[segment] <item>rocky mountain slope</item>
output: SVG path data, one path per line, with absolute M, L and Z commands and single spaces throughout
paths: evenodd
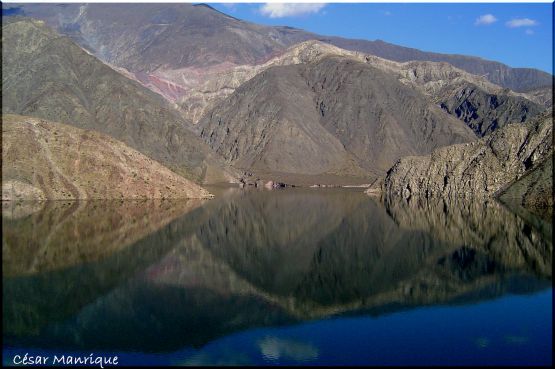
M 36 21 L 10 17 L 4 28 L 3 42 L 7 51 L 3 57 L 4 111 L 37 116 L 104 132 L 126 143 L 180 174 L 198 182 L 232 181 L 237 174 L 229 164 L 272 177 L 276 173 L 291 182 L 291 176 L 331 176 L 369 179 L 384 172 L 401 156 L 425 154 L 440 146 L 472 140 L 468 132 L 432 105 L 437 105 L 466 124 L 481 138 L 510 122 L 525 122 L 543 109 L 531 100 L 547 104 L 542 88 L 518 94 L 444 62 L 414 61 L 401 63 L 358 52 L 349 51 L 316 41 L 302 42 L 304 31 L 254 25 L 225 15 L 209 7 L 184 4 L 72 4 L 57 6 L 42 4 L 22 7 L 23 13 L 42 18 L 111 65 L 112 69 Z M 190 120 L 200 123 L 196 133 L 226 160 L 226 164 L 189 130 Z M 330 60 L 345 60 L 338 69 L 327 64 Z M 123 10 L 137 15 L 137 19 L 122 19 Z M 160 95 L 155 95 L 130 79 L 134 79 Z M 354 84 L 356 91 L 349 91 L 345 84 Z M 312 73 L 311 68 L 326 70 Z
M 398 81 L 396 77 L 364 63 L 346 57 L 324 57 L 312 63 L 271 67 L 242 85 L 230 96 L 205 115 L 196 127 L 201 137 L 228 162 L 240 168 L 259 172 L 354 175 L 366 172 L 379 173 L 386 170 L 401 156 L 429 152 L 435 148 L 453 143 L 471 141 L 476 137 L 464 124 L 430 103 L 424 95 Z
M 259 63 L 288 46 L 304 40 L 304 32 L 286 27 L 273 28 L 242 21 L 217 11 L 209 6 L 202 4 L 96 4 L 44 4 L 20 5 L 20 14 L 42 20 L 62 33 L 71 37 L 78 43 L 104 61 L 132 71 L 150 73 L 161 67 L 168 69 L 176 69 L 195 66 L 208 66 L 226 63 L 238 65 Z
M 522 123 L 540 113 L 545 108 L 519 96 L 515 97 L 505 93 L 495 94 L 489 93 L 472 84 L 464 84 L 457 86 L 450 86 L 442 90 L 436 100 L 444 110 L 450 114 L 464 121 L 480 138 L 510 123 Z
M 80 48 L 68 38 L 60 36 L 39 21 L 22 18 L 9 18 L 9 22 L 3 22 L 2 35 L 3 52 L 2 57 L 2 112 L 34 116 L 99 131 L 115 138 L 166 166 L 177 173 L 198 182 L 231 180 L 234 172 L 221 163 L 201 141 L 187 128 L 190 124 L 163 98 L 117 72 Z
M 44 20 L 59 31 L 71 37 L 102 60 L 127 69 L 146 82 L 163 88 L 167 81 L 160 80 L 159 74 L 184 68 L 194 68 L 199 70 L 205 67 L 218 65 L 225 69 L 233 65 L 259 64 L 282 52 L 288 47 L 303 41 L 318 40 L 349 50 L 358 51 L 401 62 L 414 60 L 425 61 L 445 62 L 473 74 L 484 76 L 491 82 L 519 92 L 552 86 L 552 76 L 545 72 L 528 68 L 512 68 L 500 63 L 470 56 L 433 53 L 391 44 L 379 40 L 373 41 L 324 36 L 289 27 L 272 27 L 257 25 L 234 18 L 205 5 L 176 4 L 6 4 L 2 7 L 18 8 L 19 13 Z M 176 80 L 169 81 L 180 85 L 182 81 Z
M 184 114 L 196 123 L 205 112 L 231 94 L 238 87 L 259 73 L 273 66 L 311 63 L 316 62 L 327 56 L 340 56 L 368 64 L 385 72 L 394 75 L 404 84 L 417 89 L 429 98 L 431 102 L 439 105 L 447 112 L 465 122 L 480 137 L 510 122 L 523 122 L 537 114 L 544 108 L 532 101 L 545 102 L 537 96 L 514 92 L 491 83 L 482 77 L 476 76 L 445 63 L 427 62 L 412 62 L 400 63 L 361 53 L 348 51 L 331 45 L 316 41 L 307 41 L 291 47 L 284 53 L 263 64 L 251 66 L 239 66 L 224 70 L 217 68 L 205 70 L 204 75 L 190 69 L 183 69 L 178 72 L 187 83 L 187 92 L 176 100 Z M 163 78 L 176 79 L 178 75 L 168 75 Z
M 546 100 L 542 96 L 523 93 L 517 93 L 490 82 L 481 76 L 471 74 L 444 62 L 414 61 L 399 63 L 368 55 L 363 55 L 364 60 L 368 63 L 396 75 L 400 81 L 421 91 L 448 113 L 465 122 L 480 137 L 485 135 L 509 123 L 518 122 L 524 122 L 538 114 L 545 109 Z M 360 58 L 360 54 L 355 55 Z
M 522 92 L 525 93 L 527 98 L 543 106 L 548 107 L 553 106 L 553 90 L 552 85 L 538 88 L 533 88 L 529 90 Z
M 209 192 L 192 182 L 178 175 L 149 158 L 107 135 L 92 131 L 87 131 L 66 125 L 23 116 L 2 115 L 2 200 L 38 200 L 103 199 L 170 198 L 205 198 L 211 196 Z
M 488 197 L 495 196 L 513 181 L 518 180 L 531 170 L 550 159 L 553 151 L 553 123 L 550 109 L 525 124 L 510 124 L 496 131 L 487 137 L 475 142 L 444 147 L 433 151 L 431 155 L 407 157 L 401 159 L 389 170 L 381 187 L 387 196 L 400 195 L 405 198 L 416 197 L 445 197 L 449 198 L 466 197 Z M 530 184 L 525 187 L 547 186 L 536 184 Z M 540 196 L 552 195 L 545 190 Z M 550 176 L 539 175 L 542 181 Z M 540 170 L 539 174 L 546 171 Z

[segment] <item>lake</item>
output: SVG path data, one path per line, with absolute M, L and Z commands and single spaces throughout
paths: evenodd
M 379 201 L 364 194 L 361 189 L 287 189 L 270 191 L 215 187 L 216 199 L 179 201 L 68 201 L 3 203 L 3 364 L 12 366 L 15 355 L 91 355 L 118 356 L 119 364 L 200 365 L 249 365 L 318 364 L 341 365 L 525 364 L 548 365 L 552 363 L 552 220 L 512 211 L 495 201 L 449 202 L 442 200 Z

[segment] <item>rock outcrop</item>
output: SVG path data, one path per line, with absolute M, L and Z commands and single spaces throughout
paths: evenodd
M 98 132 L 83 130 L 63 124 L 50 122 L 34 118 L 12 115 L 2 115 L 2 200 L 49 200 L 92 199 L 201 198 L 211 197 L 210 193 L 193 182 L 178 175 L 156 162 L 119 141 Z
M 526 124 L 510 124 L 496 131 L 487 137 L 475 142 L 444 147 L 433 151 L 431 155 L 407 157 L 401 159 L 389 170 L 381 186 L 385 196 L 402 196 L 407 199 L 413 196 L 454 198 L 461 197 L 490 197 L 498 195 L 500 191 L 552 156 L 553 142 L 552 138 L 553 124 L 550 109 Z
M 499 196 L 500 200 L 506 203 L 518 205 L 537 214 L 552 217 L 554 200 L 553 195 L 553 153 L 534 168 L 529 171 L 518 180 L 508 186 Z
M 330 54 L 343 55 L 366 63 L 395 76 L 404 84 L 418 90 L 428 97 L 433 103 L 439 105 L 443 110 L 461 120 L 473 130 L 479 138 L 509 123 L 516 122 L 524 122 L 538 114 L 544 109 L 545 101 L 533 94 L 517 93 L 508 89 L 492 83 L 482 76 L 474 75 L 444 62 L 414 61 L 400 63 L 369 55 L 329 47 L 326 51 Z
M 395 75 L 402 83 L 417 89 L 430 98 L 433 103 L 440 105 L 443 109 L 466 123 L 480 136 L 513 121 L 524 121 L 541 111 L 540 105 L 545 105 L 544 98 L 536 93 L 517 93 L 492 83 L 483 77 L 470 74 L 447 63 L 421 61 L 400 63 L 370 55 L 342 49 L 329 44 L 311 40 L 292 46 L 281 54 L 261 64 L 234 65 L 230 63 L 223 65 L 169 69 L 159 68 L 148 77 L 143 73 L 127 73 L 131 78 L 135 78 L 149 88 L 176 103 L 183 114 L 195 124 L 202 118 L 203 114 L 230 95 L 241 85 L 263 71 L 275 66 L 313 63 L 330 56 L 339 56 L 366 63 L 387 73 Z

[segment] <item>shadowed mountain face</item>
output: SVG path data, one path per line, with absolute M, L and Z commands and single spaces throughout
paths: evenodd
M 367 64 L 395 77 L 403 84 L 419 91 L 431 102 L 440 106 L 445 111 L 463 121 L 480 137 L 511 122 L 524 122 L 540 112 L 545 101 L 535 95 L 514 92 L 491 83 L 481 76 L 473 75 L 446 63 L 432 62 L 412 62 L 400 63 L 365 54 L 345 50 L 317 41 L 306 41 L 290 47 L 283 53 L 262 64 L 233 66 L 229 68 L 211 67 L 204 68 L 202 73 L 195 69 L 186 68 L 175 71 L 167 71 L 163 73 L 163 78 L 178 82 L 185 90 L 179 94 L 169 94 L 151 84 L 146 85 L 177 104 L 181 112 L 195 124 L 216 105 L 224 100 L 243 84 L 262 72 L 272 67 L 302 64 L 314 64 L 328 57 L 341 57 Z M 281 83 L 286 87 L 293 88 L 286 84 L 299 84 L 296 80 Z M 294 73 L 281 77 L 297 79 Z M 295 96 L 298 105 L 303 101 L 303 97 Z M 307 113 L 299 111 L 299 117 Z
M 228 162 L 240 168 L 261 172 L 318 174 L 322 173 L 359 176 L 366 172 L 379 173 L 386 170 L 401 156 L 428 152 L 440 146 L 474 140 L 475 136 L 470 129 L 429 102 L 425 96 L 400 82 L 393 76 L 364 63 L 341 57 L 327 57 L 312 63 L 269 68 L 241 86 L 228 98 L 217 105 L 195 126 L 201 137 Z
M 134 73 L 146 72 L 148 76 L 157 69 L 175 69 L 222 64 L 258 64 L 281 52 L 293 44 L 308 40 L 319 40 L 349 50 L 359 51 L 392 60 L 403 62 L 413 60 L 447 62 L 470 73 L 484 76 L 491 82 L 520 92 L 552 86 L 552 75 L 541 71 L 527 68 L 512 68 L 500 63 L 469 56 L 432 53 L 391 44 L 381 41 L 356 40 L 317 35 L 294 28 L 261 26 L 233 18 L 204 5 L 174 4 L 25 4 L 19 5 L 7 4 L 2 7 L 19 7 L 19 13 L 44 20 L 60 32 L 68 35 L 103 60 L 129 70 Z M 160 81 L 153 80 L 149 82 L 157 85 Z
M 43 5 L 22 6 L 21 12 L 42 19 L 124 74 L 173 103 L 181 116 L 195 123 L 212 119 L 211 110 L 220 108 L 240 85 L 272 66 L 295 64 L 316 65 L 327 55 L 347 57 L 372 66 L 398 79 L 401 83 L 419 91 L 418 99 L 424 98 L 461 120 L 481 137 L 511 122 L 524 122 L 540 112 L 549 92 L 544 87 L 527 94 L 516 93 L 487 81 L 488 74 L 473 75 L 446 63 L 424 62 L 399 63 L 337 48 L 317 41 L 298 42 L 321 37 L 293 29 L 258 26 L 229 17 L 208 7 L 182 4 L 72 4 L 61 6 Z M 451 132 L 430 132 L 430 123 L 413 122 L 415 116 L 428 114 L 415 107 L 423 102 L 410 102 L 407 116 L 391 115 L 389 110 L 400 111 L 411 96 L 390 99 L 399 105 L 381 106 L 377 115 L 370 107 L 352 107 L 359 110 L 350 113 L 354 99 L 365 98 L 357 95 L 366 89 L 365 81 L 354 81 L 361 90 L 344 95 L 321 97 L 307 92 L 296 74 L 281 72 L 279 85 L 248 87 L 263 95 L 231 109 L 236 116 L 250 115 L 231 124 L 224 122 L 225 130 L 231 132 L 222 144 L 222 132 L 203 138 L 232 164 L 242 169 L 254 170 L 265 179 L 277 179 L 297 183 L 312 184 L 318 175 L 318 182 L 340 183 L 342 177 L 350 178 L 344 183 L 365 182 L 387 170 L 400 156 L 426 154 L 433 148 L 467 140 L 447 137 Z M 227 181 L 234 176 L 232 171 L 221 167 L 218 160 L 197 142 L 191 145 L 196 148 L 179 155 L 193 139 L 188 137 L 174 145 L 173 140 L 189 132 L 148 135 L 167 139 L 144 143 L 143 135 L 124 141 L 128 133 L 112 129 L 106 131 L 188 178 L 209 182 Z M 364 126 L 369 118 L 385 128 L 362 133 L 355 125 Z M 371 87 L 382 102 L 388 98 L 374 83 Z M 409 132 L 398 124 L 399 119 L 412 126 Z M 337 110 L 337 114 L 324 116 L 324 108 Z M 340 39 L 331 37 L 326 42 L 344 45 Z M 365 42 L 345 45 L 361 44 L 360 48 L 349 49 L 368 51 Z M 179 127 L 189 123 L 174 115 Z M 254 127 L 245 127 L 254 118 L 260 120 Z M 320 103 L 329 105 L 316 107 L 320 112 L 306 107 Z M 281 120 L 278 133 L 274 132 L 275 120 Z M 32 109 L 26 108 L 30 114 L 45 114 Z M 345 70 L 340 73 L 358 73 L 358 70 Z M 320 128 L 316 121 L 322 122 L 327 131 Z M 272 88 L 276 88 L 279 94 L 274 98 Z M 79 106 L 71 113 L 87 109 Z M 414 129 L 424 131 L 413 136 Z M 86 93 L 78 90 L 77 98 Z M 121 16 L 130 12 L 134 17 Z M 261 82 L 259 77 L 250 85 Z M 344 127 L 345 122 L 355 122 Z
M 202 73 L 195 69 L 185 69 L 164 72 L 163 78 L 178 82 L 185 89 L 182 94 L 168 94 L 163 90 L 150 84 L 146 85 L 178 105 L 182 113 L 196 124 L 206 112 L 230 95 L 241 85 L 260 73 L 275 66 L 316 63 L 327 57 L 342 57 L 367 64 L 395 77 L 402 83 L 421 92 L 432 102 L 441 106 L 445 111 L 463 121 L 480 137 L 508 123 L 523 122 L 539 113 L 548 103 L 539 96 L 532 94 L 517 93 L 489 82 L 484 77 L 470 74 L 447 63 L 433 62 L 411 62 L 399 63 L 374 56 L 342 49 L 317 41 L 306 41 L 290 47 L 286 51 L 262 64 L 252 65 L 241 65 L 228 68 L 210 67 L 204 68 Z
M 439 98 L 442 109 L 462 120 L 480 137 L 482 137 L 510 123 L 521 123 L 540 113 L 545 108 L 522 97 L 515 97 L 504 94 L 491 94 L 473 85 L 466 85 L 450 91 L 443 91 L 441 97 Z
M 81 128 L 96 130 L 114 137 L 187 178 L 197 181 L 222 181 L 231 177 L 206 146 L 187 128 L 188 124 L 169 103 L 160 96 L 118 73 L 83 50 L 69 39 L 53 32 L 41 22 L 18 18 L 3 25 L 2 82 L 2 112 L 33 116 L 77 126 Z
M 280 325 L 337 314 L 382 314 L 402 309 L 426 305 L 475 302 L 509 293 L 526 293 L 549 287 L 552 273 L 551 224 L 539 228 L 493 202 L 448 202 L 444 201 L 377 203 L 360 192 L 327 190 L 288 190 L 271 192 L 255 191 L 231 192 L 175 219 L 171 206 L 165 210 L 172 220 L 156 229 L 151 229 L 124 248 L 112 247 L 114 252 L 83 264 L 27 275 L 18 273 L 3 276 L 4 340 L 14 346 L 92 350 L 104 349 L 151 352 L 168 352 L 192 346 L 197 347 L 224 335 L 249 328 Z M 63 224 L 54 208 L 50 207 L 29 216 L 3 222 L 10 235 L 21 234 L 22 226 L 33 224 L 40 234 L 46 224 Z M 82 229 L 104 211 L 113 210 L 112 205 L 100 202 L 97 209 L 85 205 L 86 212 L 69 223 L 83 221 Z M 99 231 L 109 248 L 111 233 L 100 226 Z M 41 244 L 43 239 L 27 232 L 30 241 Z M 127 229 L 124 221 L 134 217 L 121 218 L 122 230 Z M 133 206 L 121 205 L 119 209 L 135 210 Z M 3 271 L 16 259 L 8 258 Z M 5 214 L 21 214 L 25 211 L 10 211 Z

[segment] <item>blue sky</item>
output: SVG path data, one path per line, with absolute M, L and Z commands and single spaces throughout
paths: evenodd
M 244 4 L 211 4 L 216 9 L 240 19 L 267 25 L 285 25 L 300 28 L 320 34 L 372 40 L 379 39 L 392 43 L 428 51 L 472 55 L 499 61 L 514 67 L 532 67 L 553 73 L 552 64 L 553 41 L 552 36 L 552 4 L 520 4 L 516 3 L 496 4 L 432 4 L 370 3 L 362 4 Z

